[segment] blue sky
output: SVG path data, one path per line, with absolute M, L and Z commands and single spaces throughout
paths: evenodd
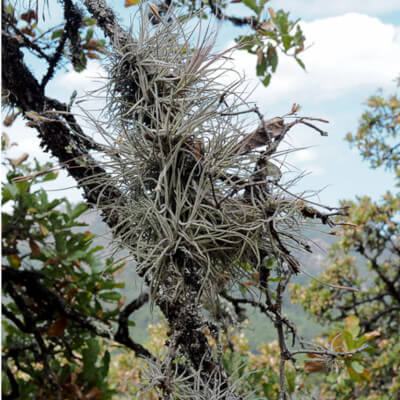
M 293 153 L 288 158 L 293 173 L 310 172 L 298 186 L 297 192 L 323 189 L 315 199 L 329 205 L 336 205 L 339 200 L 365 194 L 377 198 L 387 190 L 393 188 L 393 179 L 383 171 L 371 171 L 355 150 L 350 149 L 344 138 L 347 132 L 356 130 L 358 120 L 364 108 L 363 102 L 380 87 L 386 94 L 395 91 L 394 79 L 400 75 L 400 0 L 375 1 L 361 0 L 328 2 L 321 0 L 273 0 L 268 4 L 275 9 L 282 8 L 291 12 L 293 16 L 302 18 L 302 27 L 311 46 L 302 56 L 307 68 L 307 72 L 302 71 L 292 59 L 281 57 L 277 72 L 268 88 L 258 85 L 250 98 L 258 103 L 261 111 L 269 118 L 282 115 L 289 111 L 294 101 L 302 106 L 300 115 L 319 117 L 329 120 L 328 137 L 320 137 L 318 133 L 305 127 L 293 129 L 287 146 L 304 147 L 308 149 Z M 75 87 L 81 96 L 97 84 L 91 81 L 103 73 L 99 62 L 91 61 L 87 70 L 80 75 L 70 70 L 57 73 L 58 81 L 51 85 L 50 95 L 59 97 L 67 101 Z M 47 158 L 41 151 L 33 130 L 25 127 L 24 121 L 17 121 L 12 128 L 4 129 L 14 141 L 20 143 L 10 156 L 27 152 L 43 161 Z M 241 72 L 245 71 L 251 87 L 257 86 L 255 74 L 255 58 L 242 51 L 234 55 L 234 65 Z M 66 178 L 66 174 L 62 173 L 63 179 L 58 179 L 50 188 L 52 197 L 66 196 L 75 201 L 80 199 L 79 190 L 65 189 L 75 185 L 73 180 Z M 218 43 L 219 49 L 229 46 L 239 31 L 226 23 L 220 27 Z M 127 9 L 120 6 L 118 12 L 128 24 L 135 7 Z M 112 2 L 123 4 L 122 0 Z

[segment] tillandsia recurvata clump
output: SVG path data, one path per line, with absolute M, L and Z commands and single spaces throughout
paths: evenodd
M 104 126 L 96 124 L 107 142 L 104 165 L 108 175 L 106 179 L 100 174 L 95 184 L 116 187 L 124 194 L 124 204 L 115 203 L 105 206 L 119 215 L 120 223 L 115 227 L 120 243 L 129 249 L 135 258 L 139 274 L 149 282 L 153 299 L 166 294 L 160 290 L 160 283 L 169 280 L 170 296 L 178 296 L 187 289 L 186 280 L 197 279 L 198 293 L 216 297 L 223 289 L 244 278 L 251 279 L 256 272 L 264 285 L 268 272 L 266 261 L 274 258 L 278 265 L 295 273 L 299 273 L 299 263 L 292 254 L 292 248 L 310 250 L 300 231 L 304 218 L 320 215 L 298 197 L 288 195 L 288 190 L 280 184 L 282 165 L 276 161 L 278 146 L 292 126 L 301 122 L 314 126 L 300 118 L 289 123 L 280 117 L 266 121 L 257 108 L 246 100 L 241 75 L 226 85 L 224 77 L 233 74 L 226 60 L 234 48 L 218 54 L 213 53 L 215 34 L 187 18 L 178 18 L 171 13 L 162 19 L 153 5 L 147 11 L 141 10 L 141 24 L 135 38 L 116 37 L 110 59 L 106 113 L 108 120 Z M 257 128 L 249 132 L 249 121 L 245 117 L 252 114 L 258 119 Z

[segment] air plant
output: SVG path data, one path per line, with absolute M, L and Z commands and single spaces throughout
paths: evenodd
M 266 260 L 273 258 L 278 264 L 298 273 L 298 263 L 290 248 L 308 249 L 301 235 L 301 224 L 305 217 L 303 201 L 287 194 L 287 190 L 280 183 L 281 169 L 274 160 L 279 145 L 290 128 L 304 118 L 288 123 L 281 117 L 266 121 L 256 107 L 247 101 L 241 75 L 226 85 L 224 77 L 233 75 L 228 62 L 233 49 L 213 54 L 215 35 L 209 27 L 202 33 L 202 23 L 195 24 L 189 19 L 176 17 L 171 13 L 162 19 L 153 7 L 146 11 L 141 7 L 140 29 L 132 34 L 133 40 L 115 38 L 108 71 L 105 123 L 95 122 L 106 143 L 104 164 L 108 179 L 100 175 L 90 184 L 117 187 L 124 196 L 124 204 L 113 203 L 106 206 L 119 216 L 119 223 L 115 228 L 120 243 L 134 255 L 138 272 L 150 284 L 153 301 L 159 294 L 159 283 L 168 278 L 176 296 L 185 290 L 185 276 L 195 269 L 202 278 L 199 293 L 217 294 L 224 287 L 265 269 Z M 249 134 L 249 114 L 258 115 L 258 127 Z

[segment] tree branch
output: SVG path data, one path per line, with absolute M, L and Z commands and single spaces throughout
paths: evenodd
M 109 326 L 102 321 L 82 314 L 74 308 L 63 299 L 47 287 L 40 281 L 43 279 L 49 279 L 36 271 L 23 270 L 19 270 L 9 267 L 3 267 L 3 285 L 12 284 L 21 285 L 25 287 L 28 295 L 45 309 L 47 309 L 51 303 L 51 313 L 57 312 L 61 315 L 66 317 L 75 323 L 99 336 L 110 339 L 122 344 L 135 351 L 136 355 L 142 358 L 146 358 L 155 359 L 148 350 L 128 337 L 117 333 L 114 335 Z M 142 295 L 134 306 L 145 302 L 146 295 Z M 131 313 L 125 312 L 122 322 L 124 324 L 128 324 L 124 319 Z M 128 311 L 133 310 L 132 302 L 128 307 Z M 19 308 L 25 309 L 24 304 L 19 304 Z M 17 322 L 11 319 L 16 325 Z

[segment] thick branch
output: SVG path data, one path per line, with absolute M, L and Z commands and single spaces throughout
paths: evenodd
M 90 204 L 104 203 L 105 205 L 115 203 L 123 203 L 124 199 L 119 190 L 106 184 L 100 185 L 95 182 L 100 180 L 107 183 L 107 177 L 105 172 L 89 154 L 89 150 L 95 147 L 92 140 L 85 136 L 72 115 L 65 117 L 68 126 L 59 118 L 55 116 L 51 118 L 42 118 L 41 114 L 50 108 L 61 109 L 68 109 L 62 103 L 45 97 L 43 89 L 23 61 L 23 55 L 21 51 L 19 42 L 13 37 L 7 33 L 3 32 L 2 37 L 2 68 L 3 88 L 10 92 L 9 99 L 11 103 L 20 108 L 33 119 L 32 115 L 38 116 L 33 120 L 34 126 L 38 131 L 41 141 L 41 145 L 45 151 L 50 151 L 68 171 L 84 190 L 84 195 Z M 110 209 L 105 208 L 103 213 L 112 229 L 120 223 L 117 213 L 112 213 Z
M 103 31 L 104 33 L 111 41 L 113 43 L 117 41 L 123 41 L 128 42 L 130 38 L 126 31 L 122 29 L 117 20 L 115 15 L 111 9 L 109 8 L 104 0 L 85 0 L 84 3 L 87 8 L 96 20 L 98 25 Z

